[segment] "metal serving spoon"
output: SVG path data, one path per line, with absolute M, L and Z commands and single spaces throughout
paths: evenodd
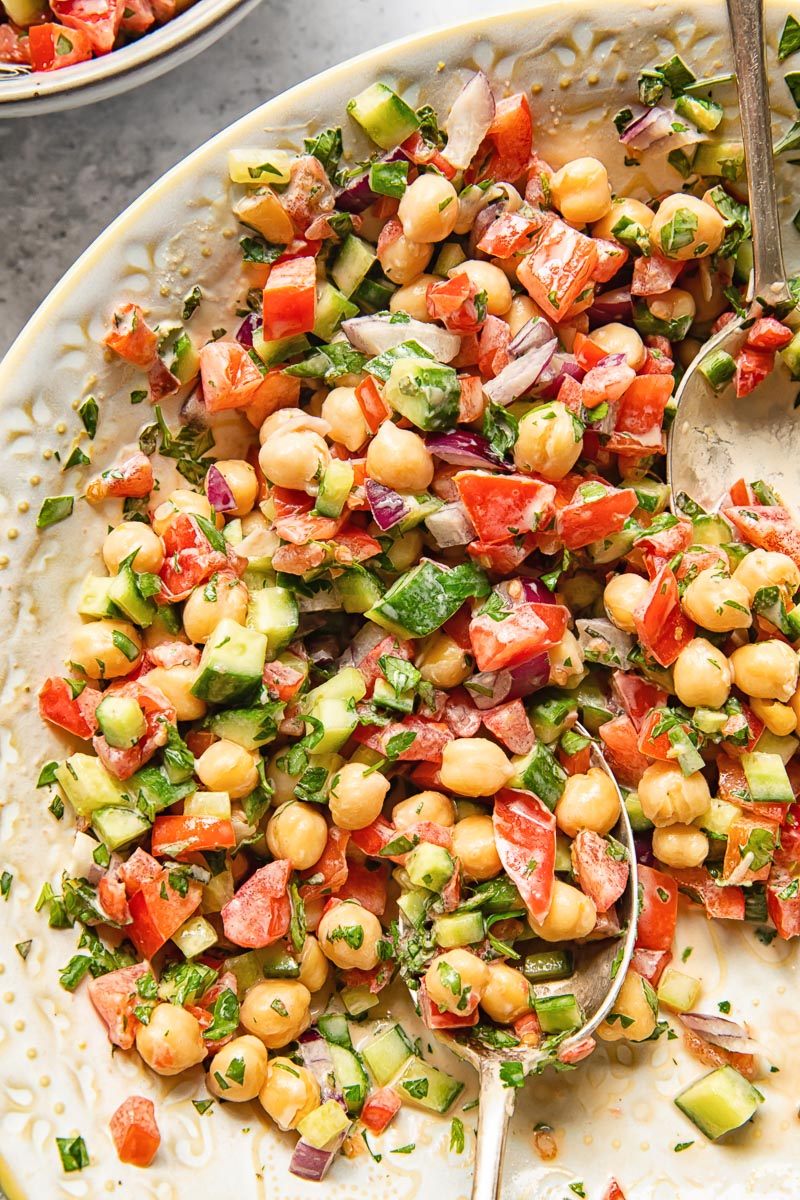
M 534 992 L 538 997 L 569 992 L 575 995 L 586 1017 L 584 1025 L 561 1044 L 560 1054 L 588 1038 L 611 1010 L 625 976 L 635 943 L 638 912 L 636 855 L 633 835 L 625 807 L 620 794 L 620 818 L 612 833 L 627 851 L 630 870 L 626 891 L 618 903 L 618 912 L 624 932 L 621 940 L 613 938 L 587 942 L 574 948 L 574 973 L 569 979 L 533 985 Z M 480 1101 L 472 1200 L 498 1200 L 501 1194 L 501 1178 L 508 1128 L 515 1104 L 517 1088 L 503 1084 L 500 1073 L 503 1063 L 521 1063 L 525 1076 L 552 1061 L 552 1057 L 540 1049 L 521 1045 L 503 1050 L 490 1048 L 469 1037 L 469 1029 L 457 1034 L 430 1030 L 437 1040 L 475 1068 L 480 1075 Z M 591 741 L 592 766 L 605 770 L 618 790 L 615 778 L 596 744 Z M 416 999 L 416 990 L 408 980 L 412 998 Z M 575 730 L 589 737 L 579 724 Z
M 799 387 L 782 364 L 746 398 L 737 400 L 732 384 L 715 394 L 698 367 L 715 349 L 723 349 L 735 357 L 745 339 L 741 318 L 732 321 L 702 348 L 686 372 L 676 395 L 677 411 L 670 436 L 668 475 L 674 501 L 682 491 L 709 511 L 714 509 L 735 479 L 759 477 L 774 486 L 784 502 L 800 513 L 800 420 L 794 411 Z M 782 250 L 775 180 L 763 27 L 763 0 L 727 0 L 738 86 L 742 132 L 750 191 L 754 260 L 748 315 L 759 315 L 763 307 L 791 305 Z

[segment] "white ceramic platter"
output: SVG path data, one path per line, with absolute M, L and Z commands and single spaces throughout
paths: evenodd
M 322 1188 L 286 1174 L 293 1137 L 280 1135 L 255 1106 L 219 1106 L 201 1118 L 189 1101 L 204 1094 L 201 1070 L 175 1082 L 148 1074 L 134 1053 L 112 1053 L 83 992 L 70 996 L 58 985 L 58 970 L 76 949 L 75 931 L 50 931 L 32 908 L 45 879 L 57 884 L 71 857 L 69 817 L 58 824 L 47 811 L 49 796 L 34 787 L 41 764 L 64 753 L 64 743 L 39 723 L 35 697 L 42 678 L 61 667 L 73 626 L 77 587 L 88 568 L 99 563 L 99 545 L 117 510 L 93 512 L 80 500 L 71 519 L 37 535 L 34 519 L 44 497 L 83 490 L 88 476 L 60 470 L 74 444 L 88 445 L 75 410 L 89 393 L 97 398 L 101 415 L 91 471 L 107 467 L 150 415 L 129 403 L 129 392 L 141 383 L 134 370 L 103 352 L 101 338 L 116 303 L 136 299 L 156 321 L 179 316 L 182 296 L 198 282 L 205 298 L 193 321 L 193 334 L 233 327 L 242 294 L 236 226 L 230 214 L 225 162 L 231 147 L 297 145 L 310 131 L 345 120 L 346 101 L 377 77 L 400 89 L 412 103 L 431 102 L 444 115 L 463 81 L 477 66 L 489 71 L 498 95 L 523 88 L 531 95 L 538 151 L 556 167 L 578 153 L 596 153 L 608 163 L 617 191 L 656 186 L 657 181 L 625 167 L 609 116 L 633 97 L 638 70 L 680 51 L 700 76 L 729 68 L 723 8 L 619 0 L 604 7 L 566 0 L 396 44 L 334 69 L 261 107 L 199 150 L 147 192 L 87 251 L 32 319 L 0 368 L 2 467 L 0 475 L 0 625 L 4 643 L 0 663 L 0 866 L 14 875 L 9 899 L 0 906 L 0 1175 L 11 1200 L 75 1200 L 122 1196 L 129 1200 L 207 1200 L 234 1195 L 240 1200 L 306 1200 L 324 1195 L 336 1200 L 454 1200 L 469 1195 L 475 1110 L 462 1114 L 468 1133 L 464 1155 L 448 1152 L 449 1120 L 419 1121 L 407 1109 L 374 1146 L 383 1157 L 338 1161 Z M 617 1176 L 629 1200 L 794 1200 L 800 1193 L 797 1112 L 800 1065 L 796 947 L 777 941 L 764 946 L 749 928 L 726 928 L 686 914 L 678 930 L 677 952 L 693 947 L 687 968 L 702 976 L 704 1011 L 728 999 L 734 1018 L 748 1021 L 781 1072 L 764 1077 L 766 1101 L 755 1121 L 719 1147 L 706 1142 L 670 1102 L 679 1088 L 704 1072 L 676 1040 L 599 1050 L 575 1071 L 529 1082 L 513 1123 L 502 1200 L 569 1200 L 569 1183 L 582 1180 L 588 1200 L 598 1200 L 610 1175 Z M 111 1112 L 133 1091 L 153 1097 L 164 1141 L 153 1166 L 144 1172 L 118 1164 L 106 1125 Z M 776 3 L 769 18 L 776 125 L 786 125 L 792 107 L 774 52 L 787 9 Z M 81 1173 L 63 1175 L 53 1138 L 79 1133 L 85 1137 L 92 1163 Z M 539 1120 L 554 1127 L 559 1155 L 545 1164 L 534 1150 L 532 1129 Z M 790 166 L 778 185 L 791 217 Z M 13 946 L 29 938 L 33 947 L 24 963 Z M 407 1157 L 389 1152 L 412 1141 L 418 1149 Z M 236 440 L 236 417 L 224 436 Z

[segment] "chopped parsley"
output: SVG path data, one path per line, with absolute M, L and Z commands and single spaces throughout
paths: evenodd
M 64 1172 L 72 1172 L 81 1170 L 89 1165 L 90 1159 L 83 1137 L 79 1136 L 72 1138 L 55 1138 Z
M 512 1087 L 518 1089 L 523 1087 L 524 1083 L 524 1069 L 522 1063 L 512 1061 L 503 1063 L 500 1068 L 500 1078 L 503 1086 L 507 1088 Z
M 465 1133 L 464 1124 L 459 1118 L 455 1117 L 451 1122 L 449 1146 L 449 1150 L 459 1154 L 463 1153 L 465 1146 Z
M 68 518 L 72 514 L 74 507 L 74 497 L 68 495 L 49 497 L 44 500 L 37 516 L 36 527 L 42 529 L 47 528 Z

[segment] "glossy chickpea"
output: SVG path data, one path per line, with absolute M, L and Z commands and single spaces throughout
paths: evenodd
M 457 193 L 451 182 L 442 176 L 432 172 L 421 174 L 407 188 L 400 201 L 398 215 L 405 237 L 416 243 L 431 243 L 443 240 L 451 234 L 457 221 L 459 207 Z
M 259 465 L 265 477 L 275 485 L 296 490 L 315 491 L 320 479 L 330 460 L 330 454 L 326 443 L 321 435 L 309 430 L 299 430 L 278 433 L 263 444 L 259 453 Z
M 513 296 L 509 309 L 502 315 L 508 326 L 513 339 L 529 321 L 543 316 L 542 312 L 532 299 L 524 294 Z
M 329 799 L 329 807 L 333 821 L 340 828 L 346 830 L 360 830 L 371 824 L 380 815 L 390 783 L 380 771 L 373 770 L 364 763 L 352 762 L 346 764 L 336 773 L 331 784 Z
M 628 633 L 636 633 L 636 626 L 633 616 L 635 611 L 642 602 L 650 586 L 648 580 L 632 572 L 628 572 L 612 576 L 606 585 L 603 594 L 603 601 L 606 615 L 618 629 Z
M 417 277 L 395 291 L 390 298 L 389 307 L 391 313 L 403 312 L 413 319 L 425 322 L 431 322 L 435 319 L 429 313 L 427 307 L 427 292 L 430 285 L 441 282 L 441 277 L 433 274 L 423 272 Z
M 279 1049 L 295 1039 L 309 1027 L 311 993 L 298 979 L 260 981 L 248 990 L 241 1007 L 240 1020 L 245 1029 L 259 1039 L 269 1049 Z
M 322 403 L 322 416 L 330 424 L 330 435 L 333 440 L 342 444 L 351 452 L 357 451 L 367 439 L 369 432 L 361 409 L 355 394 L 355 388 L 340 386 L 331 390 Z
M 305 1067 L 295 1064 L 287 1057 L 274 1057 L 268 1064 L 266 1080 L 258 1095 L 262 1107 L 282 1131 L 286 1132 L 297 1128 L 302 1120 L 320 1105 L 321 1099 L 319 1086 L 311 1073 Z
M 243 1035 L 235 1038 L 220 1049 L 211 1061 L 206 1079 L 208 1090 L 215 1096 L 226 1101 L 241 1102 L 252 1100 L 258 1095 L 266 1082 L 268 1071 L 268 1053 L 262 1041 L 252 1035 Z
M 370 970 L 379 963 L 377 945 L 383 936 L 380 922 L 376 916 L 355 902 L 348 901 L 336 905 L 322 916 L 316 933 L 323 953 L 337 966 L 345 970 L 356 968 Z
M 677 762 L 659 762 L 652 763 L 645 771 L 637 789 L 643 814 L 658 828 L 679 824 L 689 824 L 707 810 L 710 804 L 710 793 L 704 776 L 699 771 L 685 777 Z
M 140 660 L 142 651 L 141 632 L 128 621 L 104 619 L 83 624 L 74 634 L 69 657 L 71 662 L 82 670 L 88 679 L 111 679 L 126 675 L 135 669 Z
M 189 665 L 179 664 L 168 668 L 157 667 L 148 672 L 143 678 L 142 682 L 161 691 L 175 708 L 177 721 L 190 721 L 202 718 L 205 714 L 207 709 L 205 701 L 193 695 L 191 688 L 197 676 L 197 668 Z
M 453 1013 L 464 1012 L 465 997 L 477 996 L 480 1000 L 489 981 L 489 971 L 487 965 L 476 955 L 465 949 L 457 948 L 440 955 L 431 962 L 425 974 L 426 990 L 431 1001 L 441 1009 Z
M 164 560 L 164 549 L 160 539 L 150 526 L 138 521 L 124 521 L 107 535 L 103 543 L 102 554 L 106 567 L 111 574 L 116 574 L 121 563 L 136 551 L 131 564 L 135 571 L 159 573 Z
M 204 494 L 187 489 L 175 489 L 156 509 L 152 518 L 152 526 L 154 531 L 158 536 L 162 536 L 173 519 L 178 515 L 182 513 L 189 515 L 199 515 L 210 521 L 213 517 L 211 506 L 207 498 Z M 224 523 L 224 518 L 219 513 L 216 518 L 217 527 L 221 527 Z
M 758 549 L 754 549 L 742 559 L 733 574 L 733 579 L 745 587 L 751 603 L 759 589 L 771 586 L 779 587 L 785 600 L 791 599 L 800 587 L 800 571 L 792 559 L 786 554 Z
M 625 197 L 615 197 L 612 201 L 608 212 L 598 221 L 592 225 L 592 236 L 610 241 L 619 237 L 614 232 L 614 228 L 625 220 L 641 227 L 645 231 L 649 231 L 653 222 L 654 213 L 647 205 L 636 199 Z
M 304 941 L 299 961 L 300 968 L 299 981 L 313 994 L 321 990 L 327 984 L 330 974 L 330 964 L 323 952 L 316 937 L 308 933 Z
M 328 827 L 324 816 L 317 805 L 308 804 L 297 800 L 292 800 L 276 808 L 269 820 L 266 831 L 267 846 L 275 859 L 288 859 L 296 871 L 310 868 L 319 860 L 327 844 Z
M 328 424 L 325 420 L 312 412 L 310 404 L 308 408 L 299 408 L 295 407 L 278 409 L 267 417 L 259 427 L 259 443 L 262 447 L 275 436 L 290 432 L 313 432 L 324 438 L 330 432 Z
M 608 355 L 620 353 L 625 355 L 627 364 L 636 371 L 643 367 L 647 357 L 647 350 L 641 337 L 635 329 L 617 322 L 611 322 L 594 330 L 589 336 L 589 340 Z
M 234 742 L 223 738 L 210 745 L 196 761 L 196 774 L 209 791 L 226 791 L 233 800 L 248 795 L 258 784 L 258 773 L 257 769 L 258 755 L 248 751 Z
M 715 208 L 690 194 L 680 193 L 669 196 L 660 203 L 650 229 L 650 244 L 665 257 L 681 261 L 705 257 L 716 252 L 722 241 L 725 230 L 725 221 Z
M 514 771 L 505 753 L 499 746 L 485 738 L 459 738 L 445 744 L 440 772 L 441 783 L 447 790 L 466 797 L 487 796 L 492 795 L 507 784 Z
M 699 867 L 705 860 L 709 851 L 709 841 L 705 833 L 693 824 L 675 824 L 668 827 L 657 828 L 653 831 L 652 846 L 654 855 L 664 864 L 677 869 Z
M 255 470 L 247 461 L 240 459 L 218 460 L 214 465 L 228 485 L 235 501 L 235 508 L 226 512 L 226 517 L 242 518 L 253 510 L 258 494 L 259 486 Z M 205 484 L 208 489 L 208 477 Z
M 770 732 L 780 737 L 787 736 L 795 732 L 796 722 L 796 715 L 791 705 L 772 700 L 766 700 L 750 697 L 750 706 L 755 714 L 765 725 Z
M 556 879 L 554 883 L 551 904 L 547 915 L 542 923 L 531 921 L 531 926 L 535 935 L 549 942 L 567 941 L 588 936 L 594 927 L 597 919 L 597 911 L 591 899 L 577 888 Z
M 391 817 L 393 823 L 399 831 L 419 822 L 426 821 L 446 827 L 453 827 L 455 820 L 455 807 L 452 799 L 441 792 L 430 790 L 426 790 L 399 802 L 393 807 Z
M 488 814 L 465 816 L 453 826 L 452 852 L 459 860 L 465 879 L 481 882 L 494 878 L 500 873 L 502 866 L 496 844 L 492 819 Z
M 538 474 L 552 482 L 560 481 L 573 467 L 583 449 L 583 438 L 579 427 L 563 403 L 553 401 L 547 404 L 536 407 L 525 414 L 519 422 L 519 434 L 513 450 L 514 462 L 519 470 Z
M 145 1063 L 154 1071 L 161 1075 L 170 1076 L 178 1074 L 203 1061 L 206 1055 L 200 1025 L 197 1019 L 184 1008 L 168 1003 L 158 1003 L 152 1011 L 149 1023 L 139 1025 L 135 1036 L 136 1047 Z
M 689 317 L 689 325 L 696 315 L 696 305 L 693 296 L 686 290 L 679 288 L 671 288 L 666 292 L 646 298 L 646 304 L 651 315 L 660 321 L 667 323 L 683 321 Z
M 741 582 L 736 581 L 718 566 L 712 566 L 700 572 L 688 585 L 682 600 L 683 609 L 690 618 L 703 628 L 716 632 L 729 631 L 748 628 L 752 622 L 749 594 Z
M 421 492 L 427 489 L 433 478 L 434 470 L 433 459 L 421 437 L 411 430 L 401 429 L 390 420 L 385 420 L 369 444 L 366 457 L 366 469 L 369 476 L 385 486 L 401 492 Z
M 566 630 L 558 644 L 550 649 L 547 653 L 550 670 L 549 675 L 549 681 L 550 685 L 562 687 L 570 687 L 584 676 L 584 662 L 583 651 L 576 637 L 570 630 Z
M 385 245 L 378 247 L 378 257 L 385 275 L 392 282 L 401 286 L 409 283 L 426 269 L 433 253 L 433 244 L 428 242 L 416 242 L 411 240 L 404 234 L 400 234 L 397 238 Z
M 574 614 L 592 608 L 602 596 L 602 586 L 596 577 L 588 572 L 579 570 L 572 576 L 559 582 L 558 593 Z
M 623 1039 L 630 1041 L 643 1041 L 650 1037 L 655 1030 L 657 1018 L 647 994 L 644 978 L 634 971 L 629 970 L 626 975 L 608 1018 L 599 1024 L 596 1034 L 604 1041 L 615 1041 Z
M 222 619 L 230 619 L 240 625 L 244 625 L 247 613 L 249 595 L 247 586 L 231 572 L 220 572 L 209 581 L 196 587 L 186 601 L 183 611 L 183 624 L 185 632 L 192 642 L 203 644 L 210 638 Z
M 674 665 L 674 690 L 682 704 L 693 707 L 721 708 L 727 701 L 732 683 L 732 671 L 726 656 L 705 638 L 693 638 L 681 651 Z
M 485 292 L 487 299 L 487 310 L 489 314 L 499 316 L 507 312 L 512 302 L 512 292 L 508 278 L 499 268 L 484 260 L 468 260 L 449 270 L 448 275 L 450 279 L 465 274 L 478 292 Z
M 481 1006 L 489 1018 L 503 1025 L 509 1025 L 532 1009 L 530 986 L 522 972 L 504 963 L 496 962 L 488 964 L 489 979 L 483 990 L 481 998 Z
M 585 829 L 604 835 L 612 829 L 619 818 L 620 806 L 619 794 L 614 783 L 604 770 L 592 767 L 586 774 L 571 775 L 567 780 L 561 797 L 557 803 L 555 811 L 558 828 L 569 837 L 574 838 L 580 830 Z
M 419 670 L 423 679 L 438 688 L 448 689 L 458 686 L 472 673 L 471 661 L 466 653 L 451 636 L 440 630 L 424 642 L 415 658 L 415 664 Z
M 581 226 L 601 220 L 611 210 L 611 191 L 606 168 L 598 159 L 591 157 L 581 157 L 573 160 L 552 175 L 550 183 L 551 196 L 554 205 L 568 222 Z
M 739 647 L 730 657 L 735 684 L 750 697 L 766 700 L 776 700 L 786 704 L 793 698 L 798 682 L 798 654 L 788 645 L 776 638 Z

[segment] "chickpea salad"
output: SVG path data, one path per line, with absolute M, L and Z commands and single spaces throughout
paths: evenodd
M 143 306 L 124 302 L 109 318 L 106 346 L 143 373 L 131 402 L 155 405 L 136 449 L 102 472 L 77 501 L 108 507 L 103 573 L 85 578 L 65 676 L 47 678 L 38 696 L 42 718 L 87 744 L 41 770 L 56 820 L 74 813 L 82 873 L 43 887 L 37 906 L 55 927 L 79 926 L 81 939 L 60 980 L 68 992 L 83 986 L 112 1044 L 163 1076 L 194 1072 L 200 1113 L 219 1103 L 253 1102 L 296 1141 L 290 1171 L 320 1181 L 340 1156 L 369 1152 L 404 1104 L 450 1117 L 454 1149 L 465 1146 L 460 1081 L 427 1060 L 423 1040 L 391 1015 L 387 987 L 398 976 L 413 988 L 422 1025 L 500 1049 L 536 1045 L 559 1071 L 572 1068 L 595 1049 L 571 983 L 576 945 L 598 938 L 624 943 L 618 904 L 629 883 L 628 851 L 612 835 L 624 807 L 637 838 L 639 916 L 636 948 L 617 1000 L 596 1034 L 605 1041 L 679 1037 L 707 1069 L 674 1102 L 701 1134 L 715 1140 L 753 1118 L 765 1097 L 753 1082 L 764 1062 L 749 1029 L 728 1016 L 697 1010 L 703 982 L 672 958 L 679 903 L 719 920 L 754 923 L 763 941 L 800 935 L 800 689 L 800 527 L 763 481 L 735 480 L 712 513 L 682 495 L 671 513 L 663 463 L 677 380 L 704 340 L 742 308 L 753 254 L 741 144 L 716 133 L 724 113 L 715 96 L 731 77 L 700 81 L 680 57 L 642 72 L 639 99 L 614 118 L 628 157 L 668 156 L 675 191 L 641 198 L 613 193 L 604 163 L 586 156 L 554 167 L 539 157 L 527 95 L 495 96 L 484 73 L 473 75 L 442 120 L 376 81 L 346 111 L 376 147 L 365 162 L 347 163 L 341 127 L 320 131 L 299 154 L 262 148 L 231 152 L 229 169 L 243 261 L 237 332 L 198 344 L 190 322 L 205 298 L 195 285 L 175 323 L 153 327 Z M 703 361 L 710 395 L 730 385 L 743 397 L 776 368 L 800 376 L 798 313 L 752 312 L 742 353 Z M 109 1119 L 120 1160 L 146 1167 L 159 1151 L 158 1115 L 151 1100 L 134 1094 Z M 81 1137 L 57 1140 L 66 1172 L 88 1165 L 91 1151 Z M 76 496 L 46 499 L 40 529 L 70 517 Z M 240 455 L 215 458 L 215 428 L 236 427 Z M 91 397 L 78 410 L 91 438 L 103 414 Z M 523 1065 L 511 1058 L 502 1068 L 505 1087 L 523 1086 Z M 620 785 L 591 764 L 594 737 Z M 168 491 L 154 473 L 173 465 L 182 485 Z

